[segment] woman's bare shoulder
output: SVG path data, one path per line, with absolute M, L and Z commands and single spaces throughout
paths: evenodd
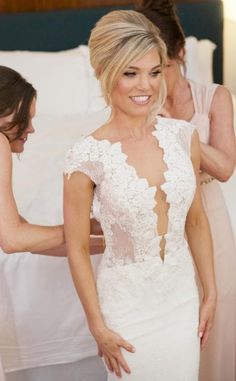
M 8 184 L 11 178 L 12 170 L 12 155 L 9 143 L 6 137 L 1 133 L 0 134 L 0 159 L 1 163 L 0 180 L 0 187 L 4 184 Z
M 232 95 L 229 89 L 223 85 L 218 85 L 215 91 L 213 98 L 212 104 L 212 108 L 218 108 L 221 104 L 221 106 L 227 104 L 227 103 L 231 105 L 232 103 Z
M 104 124 L 101 126 L 93 132 L 90 136 L 92 136 L 94 139 L 99 140 L 105 140 L 110 138 L 109 124 L 108 126 L 108 124 Z
M 0 133 L 0 152 L 1 158 L 6 157 L 4 158 L 9 157 L 11 158 L 11 151 L 8 139 L 6 137 L 3 133 Z
M 0 132 L 0 144 L 4 144 L 8 143 L 9 146 L 8 140 L 4 134 Z
M 213 98 L 210 109 L 210 115 L 212 123 L 212 125 L 215 129 L 215 123 L 214 125 L 213 122 L 221 121 L 220 122 L 220 124 L 222 128 L 222 121 L 228 121 L 230 126 L 230 128 L 232 128 L 233 122 L 233 101 L 232 96 L 230 90 L 226 87 L 222 85 L 217 86 L 217 87 L 215 92 Z

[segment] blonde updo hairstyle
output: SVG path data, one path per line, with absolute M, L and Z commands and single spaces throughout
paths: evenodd
M 96 77 L 100 80 L 101 90 L 107 104 L 112 106 L 111 102 L 110 95 L 116 84 L 118 79 L 131 62 L 138 60 L 148 53 L 151 49 L 156 48 L 160 58 L 161 67 L 166 64 L 166 45 L 160 37 L 159 29 L 142 14 L 131 10 L 117 10 L 107 14 L 100 19 L 92 30 L 89 41 L 90 57 L 91 64 L 95 71 Z M 166 87 L 163 74 L 161 73 L 161 78 L 158 99 L 150 113 L 156 115 L 164 103 L 166 95 Z

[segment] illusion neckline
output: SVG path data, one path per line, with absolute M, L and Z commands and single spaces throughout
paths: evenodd
M 105 142 L 109 143 L 110 146 L 116 145 L 117 144 L 121 144 L 122 146 L 122 142 L 123 141 L 119 140 L 113 142 L 107 138 L 99 139 L 96 138 L 92 135 L 88 135 L 87 138 L 91 138 L 96 142 Z M 154 136 L 153 134 L 157 131 L 158 127 L 158 120 L 160 119 L 164 119 L 160 116 L 157 116 L 156 118 L 156 122 L 154 123 L 154 127 L 150 135 Z M 155 138 L 158 140 L 156 136 Z
M 170 170 L 168 163 L 166 159 L 167 155 L 166 151 L 165 146 L 161 140 L 160 136 L 158 134 L 158 119 L 164 120 L 162 119 L 167 119 L 168 118 L 163 118 L 158 116 L 156 119 L 156 123 L 154 124 L 154 128 L 151 134 L 156 140 L 157 142 L 158 147 L 162 150 L 163 153 L 162 160 L 164 162 L 166 169 L 163 173 L 163 175 L 164 181 L 160 184 L 151 185 L 147 178 L 148 177 L 141 177 L 138 173 L 136 167 L 128 162 L 129 156 L 123 151 L 122 146 L 122 141 L 111 142 L 109 139 L 96 139 L 94 136 L 90 135 L 86 138 L 90 138 L 92 142 L 93 141 L 97 143 L 106 144 L 108 144 L 109 148 L 111 148 L 117 146 L 119 149 L 118 153 L 120 154 L 127 169 L 131 172 L 132 172 L 135 177 L 137 182 L 141 182 L 145 183 L 146 189 L 153 190 L 155 190 L 155 195 L 159 188 L 160 189 L 166 193 L 164 189 L 168 181 L 167 177 Z

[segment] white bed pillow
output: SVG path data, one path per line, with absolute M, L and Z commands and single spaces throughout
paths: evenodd
M 185 58 L 186 62 L 186 76 L 187 78 L 199 83 L 209 84 L 213 82 L 213 53 L 216 47 L 216 45 L 211 41 L 207 39 L 198 40 L 195 36 L 190 36 L 186 38 L 186 43 L 185 47 L 186 49 L 186 54 Z
M 8 66 L 20 72 L 27 80 L 33 84 L 36 89 L 38 94 L 37 109 L 37 115 L 43 115 L 62 116 L 88 112 L 88 80 L 83 57 L 78 53 L 78 49 L 71 49 L 67 51 L 55 52 L 40 52 L 18 51 L 0 51 L 0 65 Z
M 78 46 L 78 51 L 84 58 L 85 65 L 87 73 L 88 81 L 89 101 L 88 112 L 94 112 L 105 109 L 107 106 L 101 92 L 100 84 L 96 77 L 93 69 L 90 63 L 89 50 L 88 46 L 86 45 L 82 45 Z
M 201 81 L 202 83 L 206 83 L 208 84 L 213 82 L 213 55 L 214 51 L 216 48 L 216 44 L 215 44 L 211 41 L 207 39 L 203 39 L 198 41 L 198 60 L 200 71 L 200 75 Z
M 185 47 L 185 61 L 186 69 L 185 76 L 189 79 L 194 80 L 192 81 L 198 82 L 200 75 L 200 70 L 198 60 L 198 41 L 195 37 L 191 36 L 186 38 Z

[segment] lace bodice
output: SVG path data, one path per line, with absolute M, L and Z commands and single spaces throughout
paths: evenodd
M 173 262 L 177 259 L 171 253 L 185 242 L 184 234 L 186 217 L 195 192 L 195 177 L 190 157 L 190 148 L 193 126 L 185 121 L 162 118 L 158 118 L 153 134 L 163 152 L 163 161 L 167 169 L 163 174 L 165 181 L 160 185 L 160 189 L 166 196 L 168 224 L 165 236 L 158 235 L 158 213 L 155 212 L 158 200 L 156 197 L 157 187 L 149 185 L 147 180 L 138 176 L 134 167 L 128 164 L 126 155 L 122 150 L 121 142 L 112 143 L 107 140 L 97 140 L 90 135 L 76 144 L 67 152 L 65 172 L 69 176 L 76 171 L 81 171 L 91 178 L 95 185 L 93 207 L 93 212 L 95 216 L 101 223 L 106 242 L 106 250 L 104 254 L 104 260 L 108 266 L 121 265 L 144 261 L 154 257 L 162 263 L 164 259 L 160 256 L 161 239 L 165 240 L 164 250 L 165 254 L 164 261 Z

